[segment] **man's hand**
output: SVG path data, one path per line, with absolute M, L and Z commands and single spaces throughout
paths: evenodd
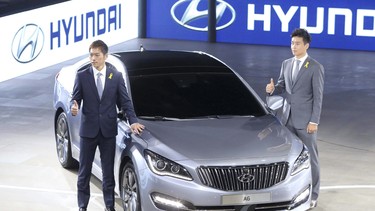
M 313 123 L 309 123 L 307 127 L 307 133 L 311 134 L 317 132 L 318 130 L 318 125 Z
M 143 130 L 145 127 L 145 126 L 139 123 L 133 123 L 131 126 L 131 128 L 132 132 L 136 134 L 140 134 Z
M 71 108 L 71 112 L 72 116 L 76 116 L 78 114 L 79 108 L 78 104 L 76 100 L 74 100 L 74 102 Z
M 275 88 L 274 82 L 272 77 L 270 80 L 270 81 L 269 85 L 268 83 L 266 87 L 266 91 L 268 94 L 272 94 Z

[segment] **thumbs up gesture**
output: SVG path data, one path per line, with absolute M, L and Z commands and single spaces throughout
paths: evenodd
M 79 108 L 78 104 L 76 100 L 74 100 L 73 105 L 71 107 L 71 112 L 72 116 L 76 116 L 78 113 Z
M 272 77 L 270 80 L 270 84 L 269 82 L 266 87 L 266 91 L 268 94 L 272 94 L 275 88 L 274 82 Z

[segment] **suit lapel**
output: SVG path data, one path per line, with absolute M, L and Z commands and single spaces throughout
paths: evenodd
M 112 67 L 111 69 L 108 64 L 107 67 L 105 79 L 105 84 L 102 97 L 103 100 L 103 98 L 107 93 L 109 89 L 110 83 L 114 74 L 113 73 Z
M 292 77 L 293 61 L 294 61 L 292 57 L 290 60 L 289 58 L 289 63 L 288 61 L 285 68 L 286 68 L 285 72 L 286 70 L 286 77 L 285 77 L 287 81 L 287 83 L 291 85 L 291 87 L 293 83 L 292 82 Z
M 92 67 L 89 68 L 91 69 L 87 72 L 89 73 L 88 82 L 90 85 L 91 90 L 93 90 L 94 94 L 95 96 L 96 94 L 97 99 L 100 101 L 99 95 L 97 89 L 94 75 L 94 71 Z

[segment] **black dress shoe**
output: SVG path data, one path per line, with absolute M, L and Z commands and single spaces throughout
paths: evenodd
M 85 208 L 79 208 L 79 211 L 87 211 L 87 209 Z
M 104 210 L 107 211 L 117 211 L 112 207 L 108 207 Z

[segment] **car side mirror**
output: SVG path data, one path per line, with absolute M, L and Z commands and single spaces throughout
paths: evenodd
M 120 110 L 117 115 L 118 118 L 123 121 L 127 122 L 127 118 L 123 111 L 121 110 Z
M 276 95 L 274 96 L 267 96 L 266 99 L 267 106 L 272 110 L 275 111 L 282 107 L 283 105 L 283 97 L 281 96 Z

